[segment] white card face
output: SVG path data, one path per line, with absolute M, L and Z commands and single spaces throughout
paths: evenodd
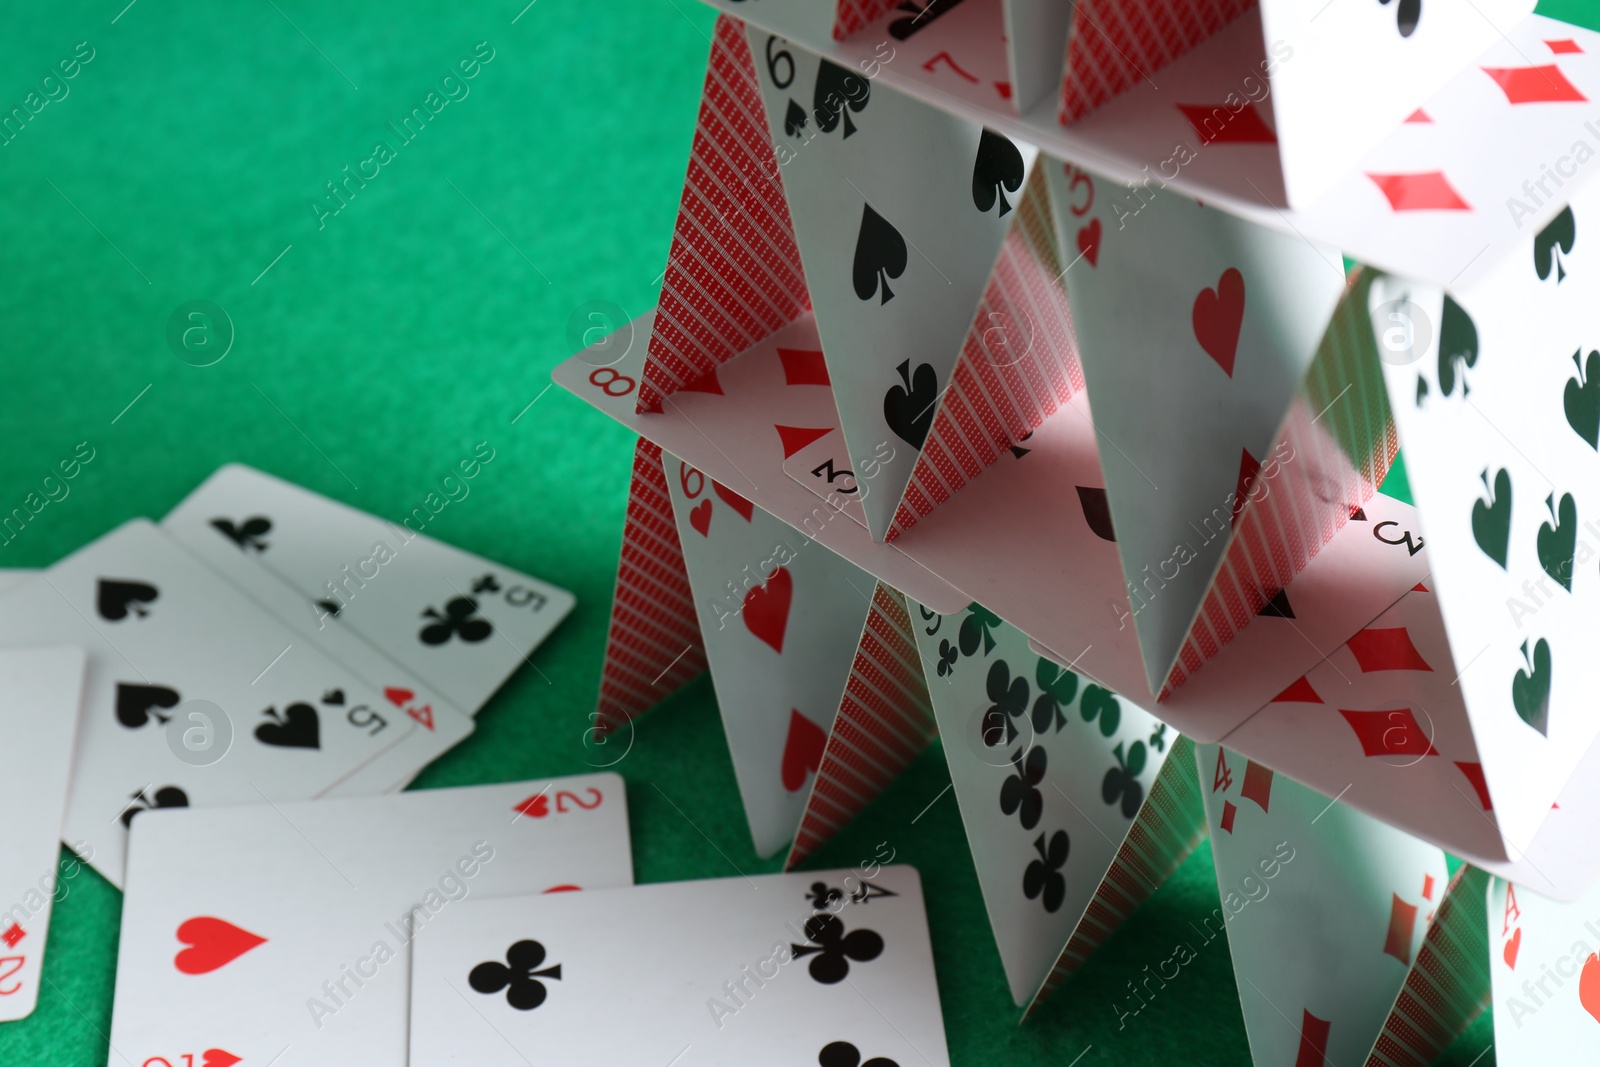
M 858 61 L 856 66 L 874 78 L 885 69 L 914 70 L 942 93 L 980 107 L 1006 107 L 1016 105 L 1016 88 L 1008 48 L 1007 25 L 1002 0 L 935 0 L 931 3 L 895 3 L 878 21 L 849 38 L 863 54 L 870 48 L 871 58 Z M 1064 50 L 1066 20 L 1061 18 L 1061 50 L 1056 53 L 1052 78 L 1058 79 Z M 1071 5 L 1058 5 L 1070 16 Z
M 87 655 L 80 647 L 0 648 L 0 750 L 10 757 L 0 780 L 0 847 L 0 1014 L 0 1023 L 29 1016 L 36 1004 L 52 906 L 57 891 L 61 828 Z
M 1437 358 L 1382 366 L 1414 494 L 1423 517 L 1444 625 L 1462 673 L 1459 681 L 1503 833 L 1518 850 L 1527 847 L 1568 777 L 1600 731 L 1600 721 L 1586 711 L 1600 682 L 1600 665 L 1591 653 L 1600 640 L 1600 587 L 1594 560 L 1600 548 L 1600 457 L 1600 356 L 1596 356 L 1593 310 L 1600 298 L 1600 258 L 1585 221 L 1600 218 L 1600 189 L 1595 189 L 1543 230 L 1528 233 L 1517 254 L 1477 285 L 1446 299 L 1435 324 Z M 1409 287 L 1393 281 L 1372 301 L 1405 299 Z
M 551 632 L 576 602 L 570 593 L 419 533 L 433 515 L 422 505 L 398 526 L 241 465 L 230 464 L 217 472 L 168 515 L 165 525 L 186 544 L 209 536 L 232 543 L 242 556 L 274 573 L 301 594 L 314 625 L 346 625 L 459 707 L 474 714 Z M 471 492 L 465 466 L 461 478 L 446 479 L 464 494 Z M 476 476 L 482 464 L 466 460 Z
M 1290 204 L 1310 204 L 1359 158 L 1535 8 L 1532 0 L 1411 0 L 1388 3 L 1338 3 L 1321 8 L 1289 0 L 1263 0 L 1259 10 L 1265 39 L 1283 58 L 1271 75 L 1272 108 Z
M 416 722 L 392 711 L 383 695 L 322 655 L 262 608 L 190 556 L 147 521 L 135 519 L 69 557 L 0 600 L 0 645 L 60 640 L 84 646 L 88 662 L 63 839 L 84 846 L 89 862 L 115 885 L 121 884 L 126 838 L 124 818 L 142 807 L 208 805 L 308 798 L 321 794 L 416 729 Z
M 1060 92 L 1069 30 L 1075 5 L 1049 0 L 1004 0 L 1006 42 L 1010 60 L 1012 105 L 1020 113 L 1026 112 L 1040 100 L 1053 97 Z
M 870 605 L 875 580 L 852 564 L 664 451 L 662 457 L 699 622 L 746 814 L 758 855 L 769 856 L 794 838 L 840 702 Z
M 514 1067 L 553 1062 L 579 1067 L 648 1064 L 716 1065 L 872 1063 L 876 1060 L 944 1067 L 949 1063 L 919 879 L 914 868 L 871 864 L 861 871 L 821 871 L 642 886 L 629 889 L 469 902 L 429 927 L 417 939 L 413 957 L 411 1067 Z
M 1499 878 L 1491 878 L 1487 890 L 1488 941 L 1496 1062 L 1507 1067 L 1543 1067 L 1550 1064 L 1572 1062 L 1579 1050 L 1592 1048 L 1600 1016 L 1600 890 L 1597 886 L 1572 903 L 1559 903 Z
M 908 603 L 963 822 L 1011 993 L 1018 1007 L 1027 1004 L 1051 970 L 1112 863 L 1177 734 L 1147 712 L 1032 651 L 1024 634 L 977 606 L 955 615 L 942 616 Z
M 865 528 L 867 524 L 861 500 L 872 492 L 874 479 L 868 476 L 869 467 L 858 478 L 852 467 L 843 434 L 837 430 L 831 430 L 786 458 L 783 464 L 784 473 L 813 492 L 828 505 Z
M 1215 745 L 1196 745 L 1197 770 L 1205 802 L 1221 905 L 1203 924 L 1209 938 L 1225 925 L 1253 1060 L 1259 1065 L 1299 1063 L 1359 1064 L 1366 1061 L 1392 1008 L 1449 880 L 1444 852 Z
M 1255 226 L 1173 192 L 1148 189 L 1137 194 L 1088 172 L 1051 160 L 1047 164 L 1062 246 L 1080 253 L 1065 275 L 1083 369 L 1101 442 L 1100 455 L 1125 581 L 1148 601 L 1134 615 L 1150 686 L 1160 691 L 1229 543 L 1245 491 L 1275 468 L 1276 438 L 1346 283 L 1338 252 Z
M 306 598 L 275 573 L 247 558 L 231 537 L 223 536 L 208 522 L 197 522 L 203 511 L 180 506 L 162 522 L 160 528 L 327 656 L 384 694 L 391 711 L 418 723 L 405 739 L 358 770 L 324 795 L 335 796 L 362 796 L 402 789 L 430 762 L 471 734 L 473 719 L 350 628 L 330 619 L 319 619 Z
M 504 894 L 584 890 L 632 883 L 624 781 L 614 773 L 466 788 L 418 791 L 382 797 L 166 812 L 134 819 L 110 1044 L 133 1064 L 164 1056 L 172 1064 L 247 1065 L 277 1062 L 302 1065 L 405 1067 L 411 941 L 470 900 Z
M 754 56 L 787 56 L 787 62 L 756 63 L 761 87 L 839 417 L 855 470 L 874 460 L 880 470 L 863 505 L 874 538 L 884 537 L 965 339 L 1036 151 L 885 87 L 859 71 L 838 66 L 754 28 L 748 32 Z M 922 33 L 934 33 L 959 16 L 960 8 Z M 888 449 L 892 459 L 875 459 Z

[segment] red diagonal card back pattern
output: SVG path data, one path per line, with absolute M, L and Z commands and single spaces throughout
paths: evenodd
M 1078 0 L 1069 31 L 1059 120 L 1063 125 L 1072 122 L 1154 73 L 1217 32 L 1244 12 L 1257 8 L 1256 0 Z
M 1028 181 L 952 375 L 886 539 L 894 540 L 997 460 L 1084 387 L 1065 290 L 1059 280 L 1062 269 L 1044 166 L 1060 165 L 1041 155 Z M 1025 354 L 1011 362 L 1013 346 L 1028 344 Z
M 1263 458 L 1243 510 L 1237 515 L 1234 536 L 1160 696 L 1182 684 L 1254 617 L 1269 600 L 1284 588 L 1378 489 L 1399 448 L 1367 307 L 1372 272 L 1354 275 L 1336 310 L 1271 452 Z
M 837 0 L 833 37 L 837 40 L 842 40 L 889 12 L 900 0 Z
M 1205 813 L 1191 740 L 1180 735 L 1174 740 L 1170 752 L 1106 874 L 1062 952 L 1026 1010 L 1029 1016 L 1133 911 L 1165 881 L 1205 836 Z
M 706 660 L 667 485 L 660 447 L 643 438 L 637 442 L 622 547 L 602 676 L 596 729 L 605 734 L 652 707 L 705 669 Z
M 682 198 L 639 389 L 638 411 L 659 411 L 664 398 L 779 329 L 809 308 L 809 299 L 753 62 L 742 22 L 724 15 L 718 17 Z
M 1434 1061 L 1488 1005 L 1490 994 L 1488 928 L 1486 909 L 1487 873 L 1464 864 L 1451 879 L 1384 1027 L 1366 1062 L 1366 1067 L 1421 1067 Z
M 938 730 L 903 596 L 886 585 L 877 583 L 852 667 L 797 834 L 783 869 L 789 870 L 801 863 L 879 795 L 932 741 Z

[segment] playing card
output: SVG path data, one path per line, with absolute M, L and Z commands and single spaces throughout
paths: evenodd
M 133 520 L 70 556 L 0 599 L 0 645 L 52 641 L 78 643 L 87 650 L 87 670 L 63 838 L 114 885 L 121 885 L 127 822 L 143 808 L 287 800 L 318 796 L 402 739 L 417 723 L 393 711 L 384 696 L 329 660 L 263 609 L 187 554 L 146 520 Z
M 870 474 L 878 469 L 877 461 L 858 478 L 850 466 L 851 461 L 842 433 L 835 430 L 824 434 L 786 458 L 783 464 L 783 472 L 813 492 L 826 504 L 854 521 L 864 529 L 867 525 L 862 503 L 863 497 L 871 493 L 874 481 Z M 895 446 L 887 444 L 883 455 L 892 455 Z
M 1171 192 L 1143 189 L 1130 208 L 1117 197 L 1119 187 L 1098 175 L 1051 160 L 1047 163 L 1061 246 L 1081 249 L 1065 275 L 1085 381 L 1093 401 L 1108 500 L 1125 580 L 1143 602 L 1134 614 L 1151 689 L 1162 688 L 1231 538 L 1247 495 L 1265 468 L 1274 469 L 1288 458 L 1274 454 L 1278 433 L 1346 283 L 1337 251 L 1263 229 Z
M 82 648 L 61 646 L 0 649 L 0 750 L 9 756 L 0 784 L 0 856 L 0 1008 L 0 1023 L 29 1016 L 36 1005 L 52 906 L 58 889 L 61 828 L 85 666 L 85 654 Z
M 214 1067 L 271 1063 L 405 1065 L 412 942 L 470 901 L 510 893 L 554 893 L 630 884 L 632 877 L 624 785 L 617 775 L 605 774 L 475 787 L 411 792 L 391 796 L 141 814 L 133 823 L 110 1043 L 130 1063 L 165 1060 Z
M 1177 735 L 1149 713 L 1030 649 L 1025 636 L 979 605 L 946 617 L 912 604 L 915 631 L 922 660 L 933 669 L 929 687 L 968 840 L 1012 997 L 1019 1007 L 1028 1003 L 1049 973 L 1116 856 Z
M 770 855 L 793 838 L 855 655 L 875 583 L 872 577 L 666 451 L 662 457 L 701 632 L 746 813 L 758 855 Z
M 1490 46 L 1497 43 L 1534 9 L 1534 0 L 1446 0 L 1423 5 L 1422 0 L 1397 0 L 1393 4 L 1335 3 L 1319 9 L 1289 0 L 1264 0 L 1260 5 L 1261 32 L 1273 55 L 1283 57 L 1267 79 L 1251 79 L 1242 90 L 1270 81 L 1271 111 L 1289 204 L 1309 205 L 1345 171 Z M 1216 151 L 1227 151 L 1229 122 L 1217 126 Z
M 473 719 L 350 628 L 318 617 L 324 613 L 276 573 L 251 561 L 233 536 L 223 536 L 213 523 L 196 521 L 203 510 L 180 506 L 161 523 L 160 529 L 272 613 L 314 647 L 373 688 L 381 691 L 393 711 L 418 723 L 403 740 L 353 773 L 324 795 L 363 796 L 402 789 L 425 766 L 473 732 Z M 265 543 L 270 534 L 264 533 L 258 538 L 245 537 L 252 543 Z
M 1489 971 L 1492 982 L 1496 1063 L 1512 1067 L 1579 1062 L 1580 1050 L 1591 1048 L 1600 1022 L 1600 897 L 1600 888 L 1593 888 L 1572 903 L 1557 903 L 1527 888 L 1493 877 L 1485 888 Z
M 761 88 L 790 213 L 852 468 L 858 470 L 889 448 L 894 458 L 879 462 L 878 483 L 862 502 L 874 538 L 884 537 L 930 425 L 940 391 L 947 385 L 1035 154 L 1033 148 L 889 90 L 860 70 L 840 66 L 763 32 L 751 31 L 750 50 L 767 58 Z M 960 16 L 958 8 L 918 34 L 935 32 Z
M 1017 113 L 1026 113 L 1035 104 L 1059 91 L 1068 34 L 1074 15 L 1074 7 L 1047 0 L 1004 0 L 1005 34 L 1011 77 L 1011 102 Z
M 421 532 L 445 498 L 432 493 L 398 524 L 383 521 L 240 464 L 223 466 L 170 514 L 163 526 L 185 543 L 225 541 L 237 550 L 239 566 L 264 566 L 301 595 L 304 613 L 317 628 L 346 625 L 458 707 L 474 714 L 550 633 L 576 602 L 570 593 L 438 541 Z M 469 479 L 482 471 L 482 452 L 445 480 L 445 490 L 460 499 L 470 492 Z
M 868 1063 L 949 1064 L 919 877 L 913 867 L 883 865 L 881 851 L 858 868 L 651 885 L 627 889 L 467 902 L 443 915 L 418 937 L 412 965 L 411 1066 L 519 1067 L 553 1058 L 571 1065 L 792 1063 L 830 1067 Z
M 1387 1019 L 1421 945 L 1429 916 L 1449 879 L 1443 852 L 1217 745 L 1196 745 L 1196 765 L 1205 802 L 1221 906 L 1201 924 L 1209 939 L 1225 928 L 1254 1063 L 1262 1065 L 1299 1062 L 1364 1063 Z
M 1008 28 L 1008 16 L 999 0 L 914 0 L 883 5 L 886 12 L 853 39 L 862 48 L 871 45 L 872 59 L 856 66 L 874 78 L 887 66 L 910 69 L 942 93 L 985 107 L 1016 108 L 1018 103 Z M 1044 18 L 1059 25 L 1061 37 L 1055 44 L 1063 46 L 1070 7 Z M 1041 66 L 1054 68 L 1036 72 L 1053 82 L 1060 67 L 1061 53 L 1058 49 L 1053 61 L 1041 59 Z M 1030 90 L 1038 94 L 1047 87 L 1030 81 Z M 1049 46 L 1039 41 L 1039 50 Z

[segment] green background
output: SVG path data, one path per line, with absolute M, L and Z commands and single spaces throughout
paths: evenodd
M 578 609 L 480 715 L 476 734 L 418 778 L 422 789 L 585 771 L 596 758 L 582 743 L 596 694 L 632 454 L 631 435 L 556 388 L 541 396 L 554 364 L 569 353 L 568 318 L 581 303 L 609 299 L 636 316 L 651 307 L 670 239 L 714 13 L 688 0 L 313 5 L 305 0 L 250 0 L 230 5 L 167 0 L 65 0 L 8 10 L 0 40 L 0 112 L 8 112 L 83 40 L 96 55 L 0 154 L 0 421 L 0 512 L 8 512 L 83 440 L 97 453 L 62 501 L 49 504 L 0 555 L 0 567 L 44 567 L 133 516 L 160 517 L 223 462 L 243 461 L 384 517 L 403 517 L 480 441 L 496 449 L 496 458 L 427 532 L 573 590 Z M 1118 992 L 1170 953 L 1219 902 L 1206 844 L 1025 1027 L 1017 1027 L 938 745 L 814 861 L 853 866 L 886 841 L 924 876 L 951 1058 L 966 1063 L 1247 1064 L 1248 1052 L 1226 947 L 1208 944 L 1145 1012 L 1117 1026 Z M 704 676 L 641 722 L 624 761 L 639 882 L 717 877 L 776 869 L 753 856 L 711 688 Z M 39 1008 L 28 1020 L 0 1026 L 0 1065 L 106 1064 L 121 894 L 86 870 L 54 913 Z M 347 163 L 353 168 L 481 40 L 496 50 L 463 99 L 451 104 L 322 230 L 308 205 Z M 168 315 L 197 298 L 221 304 L 237 330 L 227 358 L 205 369 L 179 362 L 164 341 Z M 1448 1054 L 1447 1064 L 1493 1063 L 1487 1015 Z M 1541 3 L 1545 13 L 1600 24 L 1585 2 Z

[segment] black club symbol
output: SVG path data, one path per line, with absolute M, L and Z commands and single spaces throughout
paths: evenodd
M 941 639 L 937 672 L 940 677 L 946 677 L 952 675 L 956 663 L 959 657 L 959 649 L 946 639 Z
M 546 1000 L 547 990 L 541 979 L 561 980 L 561 964 L 539 969 L 546 957 L 546 950 L 539 941 L 521 940 L 510 946 L 505 953 L 506 962 L 488 961 L 476 965 L 469 974 L 468 983 L 479 994 L 491 995 L 506 989 L 506 1001 L 514 1010 L 529 1011 L 538 1007 Z
M 1072 702 L 1077 690 L 1078 678 L 1071 670 L 1059 666 L 1041 656 L 1036 667 L 1036 679 L 1040 693 L 1033 706 L 1032 721 L 1035 732 L 1043 734 L 1053 728 L 1058 732 L 1068 721 L 1064 709 Z
M 981 641 L 985 656 L 994 649 L 996 642 L 992 630 L 1000 625 L 1001 621 L 998 616 L 988 611 L 975 603 L 961 623 L 958 634 L 959 645 L 961 653 L 968 656 L 975 654 Z
M 1012 756 L 1013 774 L 1005 779 L 1000 794 L 1000 805 L 1003 815 L 1018 813 L 1022 827 L 1029 831 L 1037 824 L 1042 812 L 1042 794 L 1038 787 L 1047 770 L 1047 757 L 1043 747 L 1033 746 L 1024 759 L 1020 750 Z
M 844 923 L 832 914 L 815 914 L 806 921 L 804 931 L 811 945 L 790 944 L 794 958 L 815 954 L 809 965 L 809 973 L 814 980 L 823 984 L 835 984 L 847 978 L 851 961 L 866 962 L 878 957 L 884 949 L 883 937 L 869 929 L 860 929 L 847 933 Z
M 431 606 L 422 612 L 422 616 L 435 620 L 423 626 L 419 635 L 422 642 L 429 645 L 445 644 L 452 636 L 459 635 L 463 641 L 475 643 L 485 639 L 492 633 L 492 626 L 487 620 L 477 615 L 477 601 L 470 597 L 457 597 L 447 601 L 443 615 Z
M 1066 831 L 1058 830 L 1051 835 L 1047 846 L 1045 833 L 1041 833 L 1033 843 L 1039 858 L 1031 861 L 1025 871 L 1023 879 L 1024 894 L 1029 900 L 1041 898 L 1046 912 L 1055 913 L 1063 903 L 1066 886 L 1065 878 L 1060 869 L 1065 865 L 1070 849 L 1070 840 Z
M 484 575 L 475 581 L 472 587 L 473 593 L 482 593 L 487 592 L 492 593 L 500 591 L 501 587 L 494 575 L 492 573 Z
M 1103 800 L 1107 805 L 1115 805 L 1120 797 L 1123 817 L 1131 819 L 1137 814 L 1143 799 L 1143 785 L 1137 780 L 1146 763 L 1146 749 L 1143 741 L 1136 741 L 1129 747 L 1125 759 L 1122 744 L 1118 744 L 1113 751 L 1118 765 L 1107 770 L 1101 787 Z
M 987 677 L 986 686 L 988 697 L 993 702 L 983 716 L 982 734 L 985 745 L 991 747 L 1009 743 L 1015 739 L 1018 732 L 1013 720 L 1026 714 L 1030 688 L 1025 678 L 1011 678 L 1008 664 L 1003 660 L 997 660 L 991 667 Z
M 819 1067 L 899 1067 L 897 1061 L 884 1057 L 874 1057 L 864 1062 L 861 1059 L 861 1053 L 855 1045 L 846 1041 L 836 1041 L 828 1044 L 819 1052 L 817 1060 Z

